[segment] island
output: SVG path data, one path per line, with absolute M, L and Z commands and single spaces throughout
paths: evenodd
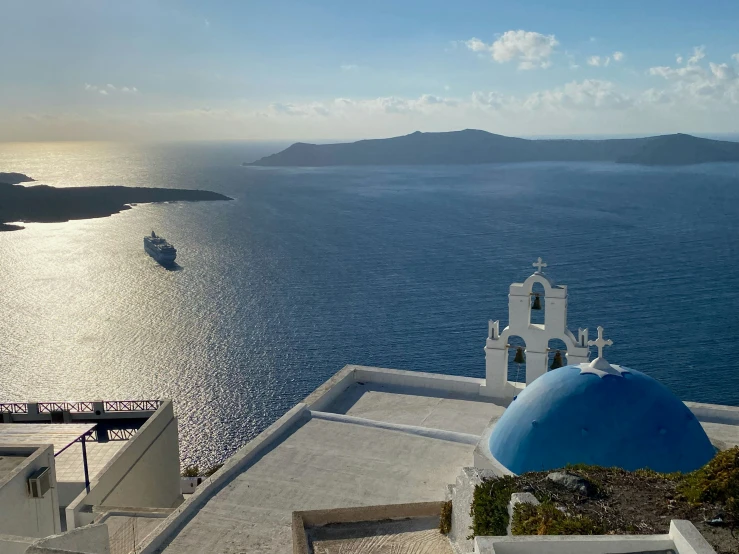
M 233 200 L 219 193 L 201 190 L 108 186 L 57 188 L 44 185 L 27 186 L 0 181 L 0 231 L 22 230 L 22 226 L 9 224 L 9 222 L 62 222 L 72 220 L 106 217 L 130 208 L 132 204 L 180 201 L 200 201 Z M 3 173 L 0 177 L 5 176 L 8 181 L 23 178 L 22 182 L 34 181 L 23 174 L 13 174 Z
M 739 162 L 739 142 L 724 141 L 701 138 L 681 133 L 641 138 L 590 140 L 558 139 L 526 139 L 503 136 L 480 130 L 467 129 L 462 131 L 425 133 L 417 132 L 408 135 L 383 139 L 363 140 L 351 143 L 321 144 L 296 143 L 281 152 L 242 165 L 284 167 L 305 166 L 309 167 L 375 165 L 464 165 L 494 163 L 554 162 L 606 162 L 648 165 L 685 165 L 714 162 Z

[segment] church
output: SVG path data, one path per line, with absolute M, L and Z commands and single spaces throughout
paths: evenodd
M 492 396 L 508 396 L 518 384 L 507 381 L 510 335 L 519 335 L 526 343 L 525 360 L 519 347 L 515 355 L 526 364 L 526 387 L 517 394 L 501 418 L 495 424 L 489 441 L 492 458 L 514 473 L 560 468 L 573 464 L 585 464 L 634 470 L 646 468 L 665 473 L 694 471 L 708 462 L 714 455 L 715 449 L 693 412 L 660 383 L 640 371 L 607 362 L 604 349 L 614 343 L 604 338 L 604 328 L 598 327 L 598 339 L 588 341 L 588 329 L 579 329 L 577 339 L 567 327 L 567 287 L 556 285 L 544 272 L 545 265 L 539 257 L 536 272 L 523 282 L 511 285 L 509 297 L 509 324 L 501 333 L 498 321 L 490 322 L 486 347 L 486 384 L 481 391 Z M 543 286 L 546 305 L 545 324 L 531 323 L 532 310 L 541 309 L 539 295 L 532 290 L 537 283 Z M 566 343 L 566 366 L 560 368 L 562 352 L 558 351 L 548 369 L 549 347 L 552 338 Z M 597 348 L 596 358 L 589 361 L 589 347 Z

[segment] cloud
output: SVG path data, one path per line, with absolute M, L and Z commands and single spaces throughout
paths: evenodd
M 735 53 L 730 57 L 738 63 L 739 63 L 739 53 Z
M 545 68 L 551 65 L 550 58 L 558 44 L 559 44 L 554 35 L 545 35 L 535 32 L 520 30 L 509 30 L 502 34 L 499 38 L 489 45 L 475 37 L 463 42 L 467 48 L 478 53 L 489 52 L 493 60 L 499 63 L 518 62 L 518 69 L 527 70 L 537 68 Z
M 700 46 L 694 48 L 693 56 L 690 57 L 687 62 L 688 65 L 695 65 L 699 63 L 705 56 L 705 46 Z
M 591 66 L 598 67 L 606 67 L 610 65 L 611 57 L 591 56 L 587 59 L 587 64 Z
M 487 110 L 497 111 L 502 110 L 514 104 L 514 99 L 501 94 L 495 91 L 489 92 L 473 92 L 471 98 L 473 106 Z
M 680 55 L 676 55 L 676 63 L 678 64 L 682 64 L 683 62 L 683 57 Z
M 110 94 L 119 92 L 125 94 L 138 94 L 139 92 L 136 86 L 127 86 L 117 87 L 109 83 L 103 86 L 94 85 L 87 83 L 84 84 L 84 90 L 92 92 L 96 92 L 102 95 L 107 96 Z
M 210 28 L 211 23 L 210 22 L 208 19 L 204 19 L 204 24 L 205 28 Z
M 285 103 L 274 103 L 270 104 L 267 112 L 259 112 L 269 117 L 295 116 L 304 117 L 319 116 L 323 117 L 344 116 L 360 113 L 369 114 L 381 114 L 404 115 L 416 113 L 422 114 L 435 112 L 443 109 L 458 106 L 458 100 L 429 94 L 424 94 L 416 98 L 404 98 L 393 96 L 364 99 L 337 98 L 332 101 L 324 102 L 313 102 L 301 104 Z
M 706 109 L 706 102 L 715 102 L 725 107 L 726 104 L 739 104 L 739 76 L 733 67 L 725 63 L 719 63 L 709 62 L 707 67 L 701 63 L 705 56 L 705 48 L 702 46 L 694 48 L 693 54 L 684 64 L 677 67 L 663 66 L 650 67 L 648 74 L 652 76 L 660 77 L 668 82 L 667 88 L 659 91 L 659 101 L 692 105 L 701 109 Z M 654 98 L 657 93 L 649 91 L 648 98 Z
M 479 39 L 474 37 L 469 40 L 463 43 L 471 50 L 475 52 L 482 52 L 490 50 L 492 48 Z
M 613 83 L 609 81 L 587 79 L 579 82 L 574 81 L 553 89 L 534 93 L 528 96 L 523 103 L 523 107 L 529 109 L 551 109 L 555 110 L 564 109 L 570 110 L 615 109 L 622 109 L 630 107 L 634 104 L 633 99 L 627 95 L 618 91 Z
M 342 64 L 340 67 L 341 71 L 346 72 L 354 72 L 358 71 L 359 67 L 355 64 Z
M 624 57 L 625 57 L 623 52 L 619 51 L 615 51 L 612 55 L 612 57 L 615 62 L 619 62 L 623 61 Z

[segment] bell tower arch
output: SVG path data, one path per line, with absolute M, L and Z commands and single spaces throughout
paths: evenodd
M 548 344 L 551 339 L 560 339 L 566 346 L 566 365 L 586 363 L 589 357 L 588 338 L 588 329 L 579 329 L 577 338 L 567 327 L 567 286 L 555 284 L 542 270 L 548 265 L 539 258 L 534 264 L 536 271 L 522 283 L 514 283 L 509 286 L 509 324 L 501 331 L 499 321 L 489 321 L 488 334 L 485 347 L 486 367 L 486 384 L 480 389 L 484 395 L 502 398 L 511 397 L 517 393 L 517 388 L 507 380 L 508 362 L 510 347 L 507 340 L 512 334 L 522 337 L 526 345 L 526 385 L 547 372 L 548 352 Z M 536 282 L 543 286 L 544 294 L 540 295 L 539 301 L 545 304 L 545 315 L 544 324 L 531 323 L 532 303 L 535 299 L 535 294 L 532 290 Z

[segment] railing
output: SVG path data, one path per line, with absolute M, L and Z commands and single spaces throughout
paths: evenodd
M 38 412 L 41 413 L 64 412 L 64 411 L 77 413 L 92 412 L 94 411 L 93 402 L 38 402 Z
M 133 437 L 138 429 L 107 429 L 107 436 L 109 441 L 126 441 Z
M 104 411 L 109 412 L 136 411 L 156 411 L 161 404 L 161 400 L 132 400 L 128 401 L 124 400 L 125 401 L 104 401 Z
M 36 406 L 39 414 L 50 414 L 56 412 L 85 413 L 93 413 L 96 411 L 95 404 L 98 402 L 88 401 L 60 401 L 58 402 L 46 402 L 30 403 Z M 162 400 L 123 400 L 121 401 L 106 401 L 102 402 L 104 412 L 112 412 L 151 411 L 155 411 L 161 406 Z M 17 414 L 29 414 L 29 403 L 5 402 L 7 403 L 0 403 L 0 413 Z
M 0 403 L 0 413 L 21 413 L 23 414 L 28 413 L 28 405 L 24 403 Z

